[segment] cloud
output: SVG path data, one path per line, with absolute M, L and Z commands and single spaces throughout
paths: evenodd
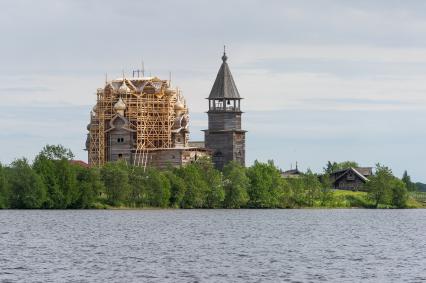
M 172 71 L 174 85 L 181 87 L 191 110 L 191 137 L 201 139 L 204 135 L 199 131 L 207 126 L 206 101 L 221 62 L 222 44 L 227 45 L 230 66 L 239 91 L 243 97 L 244 124 L 248 130 L 248 160 L 277 158 L 280 166 L 286 167 L 298 160 L 305 165 L 319 170 L 327 160 L 356 159 L 362 164 L 373 165 L 377 161 L 386 162 L 399 173 L 406 165 L 416 178 L 426 178 L 421 161 L 424 157 L 424 124 L 426 117 L 426 2 L 390 0 L 363 1 L 335 0 L 313 1 L 309 0 L 185 1 L 84 1 L 46 0 L 34 2 L 18 0 L 0 3 L 0 30 L 2 37 L 0 48 L 0 112 L 2 137 L 0 146 L 11 150 L 3 151 L 0 160 L 6 162 L 19 155 L 33 156 L 45 143 L 61 143 L 72 148 L 80 159 L 85 159 L 84 142 L 89 111 L 95 100 L 96 89 L 103 86 L 106 72 L 110 78 L 121 75 L 122 69 L 128 75 L 144 61 L 148 73 L 164 78 Z
M 34 92 L 48 92 L 53 90 L 49 88 L 42 86 L 18 86 L 12 87 L 0 87 L 0 93 L 3 92 L 23 93 Z

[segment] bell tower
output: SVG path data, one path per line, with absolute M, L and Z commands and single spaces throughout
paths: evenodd
M 217 75 L 208 99 L 209 103 L 208 118 L 208 129 L 204 130 L 205 134 L 205 146 L 213 151 L 212 156 L 213 162 L 216 168 L 220 170 L 229 162 L 233 160 L 245 166 L 245 131 L 241 129 L 241 117 L 242 113 L 240 105 L 241 99 L 227 62 L 228 58 L 224 49 L 222 60 L 222 64 Z

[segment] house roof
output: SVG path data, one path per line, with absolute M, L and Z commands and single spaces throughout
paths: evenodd
M 222 57 L 222 64 L 217 75 L 209 96 L 208 99 L 227 99 L 225 98 L 234 99 L 240 99 L 240 96 L 232 76 L 231 72 L 227 63 L 227 58 L 225 51 Z
M 85 162 L 81 160 L 70 160 L 69 163 L 80 166 L 85 168 L 89 168 L 89 164 L 88 164 Z
M 351 167 L 354 169 L 359 173 L 360 173 L 365 176 L 371 176 L 372 174 L 372 167 Z M 348 171 L 351 168 L 344 168 L 346 169 L 341 169 L 333 172 L 330 174 L 339 175 L 340 172 L 341 173 Z
M 297 169 L 292 169 L 290 170 L 285 171 L 281 174 L 293 175 L 298 174 L 303 174 Z
M 283 172 L 281 172 L 281 176 L 285 178 L 292 177 L 297 177 L 303 174 L 303 173 L 299 171 L 297 167 L 295 169 L 291 169 Z
M 338 181 L 339 180 L 346 175 L 347 175 L 347 173 L 351 171 L 361 179 L 362 181 L 367 182 L 368 180 L 364 175 L 357 170 L 359 168 L 355 168 L 351 167 L 352 168 L 347 169 L 336 178 L 334 182 Z

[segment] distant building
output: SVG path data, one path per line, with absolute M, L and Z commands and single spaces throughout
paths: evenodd
M 241 98 L 237 89 L 227 62 L 227 58 L 225 51 L 222 57 L 222 63 L 208 98 L 209 103 L 208 118 L 208 129 L 204 130 L 205 134 L 205 147 L 212 150 L 212 157 L 215 167 L 220 170 L 230 161 L 236 161 L 245 167 L 245 135 L 246 131 L 241 129 L 241 118 L 242 112 L 240 106 Z
M 210 156 L 210 151 L 202 147 L 194 147 L 189 144 L 189 112 L 184 98 L 179 89 L 170 87 L 170 81 L 162 80 L 156 77 L 138 77 L 128 78 L 122 77 L 105 83 L 105 87 L 97 89 L 97 102 L 91 111 L 86 148 L 88 152 L 88 160 L 90 166 L 102 165 L 110 161 L 122 160 L 130 164 L 141 166 L 151 166 L 162 168 L 169 166 L 180 166 L 194 161 L 203 156 Z
M 365 183 L 368 182 L 368 178 L 373 176 L 372 167 L 359 167 L 355 168 L 351 167 L 343 170 L 336 171 L 330 174 L 330 180 L 334 188 L 334 189 L 345 190 L 350 190 L 355 191 L 362 190 Z
M 296 167 L 295 169 L 291 169 L 280 173 L 283 178 L 300 178 L 303 174 L 302 172 L 298 170 L 298 166 L 296 162 Z
M 221 170 L 229 161 L 236 161 L 245 167 L 245 135 L 246 131 L 241 129 L 241 118 L 242 112 L 240 106 L 241 99 L 228 65 L 225 51 L 222 57 L 222 63 L 208 98 L 209 103 L 208 118 L 208 128 L 205 132 L 205 141 L 189 142 L 189 113 L 185 99 L 178 88 L 172 88 L 169 81 L 160 79 L 156 77 L 140 77 L 137 70 L 138 77 L 126 78 L 123 73 L 121 78 L 105 82 L 105 87 L 97 89 L 97 101 L 90 114 L 90 122 L 87 127 L 88 132 L 86 144 L 89 166 L 101 166 L 107 162 L 121 160 L 137 166 L 150 166 L 161 168 L 184 165 L 206 156 L 211 157 L 216 168 Z

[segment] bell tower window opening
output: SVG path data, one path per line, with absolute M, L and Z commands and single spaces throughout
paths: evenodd
M 215 109 L 219 109 L 219 110 L 223 109 L 223 101 L 221 100 L 215 100 Z

